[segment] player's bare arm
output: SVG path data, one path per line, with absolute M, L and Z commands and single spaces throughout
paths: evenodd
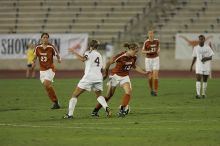
M 160 50 L 160 46 L 159 44 L 157 52 L 159 56 Z
M 151 50 L 146 51 L 145 48 L 145 43 L 142 49 L 142 53 L 144 54 L 151 53 Z
M 57 48 L 53 46 L 55 50 L 56 54 L 56 57 L 58 61 L 58 63 L 61 63 L 61 58 L 59 54 L 59 52 Z
M 56 55 L 58 62 L 59 63 L 61 63 L 61 58 L 59 54 Z
M 76 52 L 74 48 L 70 48 L 68 49 L 69 51 L 70 52 L 77 56 L 77 58 L 83 62 L 87 60 L 87 57 L 86 56 L 82 56 Z
M 133 66 L 134 70 L 135 70 L 140 73 L 142 74 L 146 74 L 147 76 L 148 72 L 147 72 L 140 67 L 136 65 L 134 68 Z
M 203 57 L 201 61 L 203 62 L 203 63 L 207 61 L 212 60 L 212 56 L 208 57 Z
M 151 53 L 151 50 L 147 51 L 146 50 L 142 50 L 143 55 L 144 54 Z
M 112 63 L 113 64 L 114 63 L 114 59 L 112 57 L 106 64 L 103 75 L 103 79 L 105 80 L 106 79 L 108 75 L 109 69 Z
M 190 71 L 192 71 L 193 66 L 196 60 L 196 57 L 194 57 L 190 68 Z

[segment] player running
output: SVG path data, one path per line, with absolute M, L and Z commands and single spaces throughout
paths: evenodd
M 89 45 L 89 50 L 86 51 L 83 56 L 79 55 L 74 48 L 70 48 L 69 51 L 76 55 L 80 61 L 85 62 L 85 72 L 83 77 L 79 82 L 76 88 L 73 93 L 71 99 L 69 100 L 69 104 L 68 113 L 62 118 L 67 119 L 72 119 L 75 107 L 76 106 L 78 97 L 85 91 L 87 90 L 88 91 L 94 90 L 97 98 L 97 100 L 100 104 L 105 110 L 107 114 L 108 118 L 109 117 L 111 116 L 111 112 L 110 109 L 107 104 L 105 98 L 100 94 L 102 94 L 103 86 L 103 81 L 102 68 L 103 64 L 102 61 L 102 57 L 100 53 L 96 50 L 98 48 L 99 44 L 100 43 L 96 40 L 92 40 Z
M 125 51 L 118 54 L 112 58 L 108 61 L 105 68 L 105 72 L 104 79 L 108 76 L 109 69 L 112 64 L 116 64 L 114 68 L 111 70 L 111 74 L 109 76 L 109 81 L 107 85 L 108 85 L 107 96 L 105 97 L 106 101 L 109 101 L 112 96 L 114 95 L 117 85 L 120 85 L 124 90 L 123 100 L 118 114 L 119 117 L 124 117 L 127 113 L 128 115 L 128 107 L 131 96 L 132 88 L 131 89 L 131 84 L 129 76 L 129 72 L 132 68 L 136 70 L 138 72 L 143 74 L 147 74 L 147 72 L 146 72 L 138 66 L 136 64 L 137 57 L 136 55 L 138 51 L 138 45 L 135 43 L 129 43 L 131 44 L 126 43 L 124 46 L 128 48 L 128 51 Z M 99 116 L 98 113 L 102 106 L 99 104 L 97 104 L 91 115 L 92 116 Z
M 38 57 L 40 66 L 40 79 L 47 92 L 48 95 L 52 102 L 54 103 L 51 109 L 59 109 L 60 107 L 59 102 L 58 104 L 58 99 L 56 95 L 55 91 L 52 85 L 53 79 L 55 75 L 55 67 L 53 63 L 53 56 L 56 56 L 58 60 L 58 63 L 61 63 L 61 60 L 57 50 L 53 45 L 49 44 L 48 38 L 49 40 L 49 34 L 47 33 L 43 33 L 41 36 L 41 38 L 42 44 L 36 46 L 34 53 L 35 57 L 34 56 L 32 67 L 34 68 L 37 57 Z

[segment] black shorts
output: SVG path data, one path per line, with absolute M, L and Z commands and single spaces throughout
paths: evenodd
M 30 68 L 32 67 L 32 64 L 27 64 L 27 67 Z

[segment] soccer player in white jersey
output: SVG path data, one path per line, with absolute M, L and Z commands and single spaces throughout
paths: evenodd
M 210 47 L 210 46 L 205 44 L 205 37 L 204 35 L 200 35 L 199 38 L 199 45 L 195 46 L 193 50 L 192 56 L 193 58 L 190 70 L 191 72 L 194 64 L 195 62 L 196 64 L 195 68 L 196 76 L 196 91 L 197 93 L 196 98 L 198 99 L 207 97 L 206 96 L 207 82 L 210 72 L 210 62 L 212 59 L 212 55 L 213 57 L 214 53 Z M 202 94 L 201 91 L 201 81 L 203 81 L 202 88 Z
M 103 86 L 103 79 L 102 70 L 103 65 L 102 61 L 102 57 L 98 51 L 96 49 L 98 48 L 99 44 L 100 43 L 96 40 L 92 40 L 89 44 L 89 50 L 86 51 L 82 57 L 80 54 L 78 54 L 74 48 L 70 48 L 69 51 L 76 55 L 78 59 L 85 63 L 85 70 L 83 78 L 80 80 L 76 88 L 73 93 L 71 98 L 69 101 L 69 105 L 68 112 L 64 117 L 64 119 L 72 119 L 75 107 L 76 106 L 78 97 L 85 91 L 87 90 L 88 91 L 94 90 L 97 98 L 97 100 L 102 106 L 105 110 L 107 114 L 108 117 L 111 116 L 111 112 L 110 109 L 107 104 L 105 98 L 100 94 L 102 94 Z

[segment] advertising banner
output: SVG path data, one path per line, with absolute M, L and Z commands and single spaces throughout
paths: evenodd
M 0 59 L 24 59 L 26 56 L 26 51 L 28 47 L 28 45 L 32 43 L 36 45 L 41 43 L 40 41 L 41 34 L 34 34 L 25 33 L 21 34 L 0 34 Z M 74 56 L 68 52 L 68 48 L 73 47 L 79 52 L 77 53 L 83 54 L 87 48 L 88 42 L 88 34 L 67 34 L 51 33 L 49 38 L 49 42 L 55 46 L 58 50 L 62 59 L 69 59 L 74 58 Z

